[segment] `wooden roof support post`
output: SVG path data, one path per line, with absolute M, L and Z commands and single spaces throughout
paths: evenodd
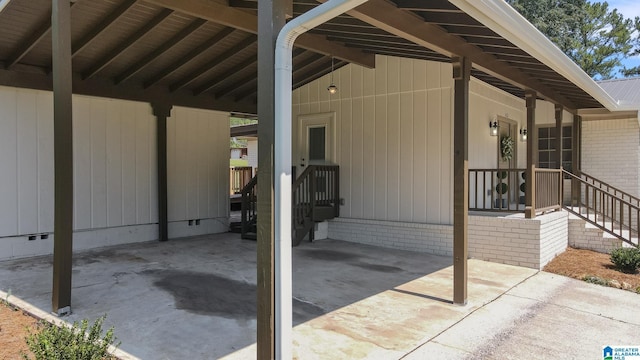
M 52 61 L 54 120 L 54 246 L 53 272 L 52 311 L 59 316 L 68 315 L 71 311 L 72 263 L 73 228 L 73 162 L 72 109 L 72 78 L 70 16 L 70 2 L 65 0 L 52 0 Z
M 158 213 L 159 241 L 168 241 L 168 211 L 167 188 L 167 118 L 170 117 L 172 105 L 162 103 L 153 103 L 151 105 L 157 121 L 157 145 L 156 149 L 157 153 L 158 198 Z
M 581 167 L 580 163 L 581 155 L 581 117 L 576 114 L 573 116 L 572 133 L 572 165 L 571 172 L 576 176 L 581 177 Z M 581 195 L 580 192 L 580 187 L 577 181 L 573 177 L 572 179 L 571 190 L 572 206 L 578 206 Z
M 527 128 L 528 132 L 527 141 L 527 158 L 526 177 L 525 181 L 527 185 L 525 190 L 525 218 L 535 218 L 535 167 L 538 157 L 537 150 L 538 134 L 535 125 L 535 113 L 537 94 L 535 91 L 527 90 L 525 94 L 527 117 Z
M 454 57 L 452 61 L 455 92 L 454 105 L 454 204 L 453 256 L 454 288 L 453 300 L 454 304 L 463 305 L 467 304 L 467 276 L 468 238 L 468 210 L 469 206 L 468 187 L 468 121 L 469 99 L 469 84 L 471 68 L 471 61 L 465 57 Z
M 554 160 L 558 169 L 562 167 L 562 154 L 563 150 L 562 139 L 563 135 L 562 131 L 563 111 L 564 110 L 563 106 L 559 104 L 555 104 L 556 135 L 555 142 L 555 150 L 554 154 L 555 158 Z
M 260 140 L 258 144 L 258 165 L 257 208 L 259 214 L 257 228 L 257 360 L 275 359 L 275 304 L 274 300 L 275 290 L 274 259 L 275 242 L 274 229 L 274 166 L 275 108 L 275 45 L 278 34 L 285 24 L 289 0 L 264 0 L 258 2 L 258 134 Z

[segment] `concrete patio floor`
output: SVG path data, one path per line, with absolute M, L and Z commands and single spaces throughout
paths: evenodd
M 452 259 L 432 255 L 380 248 L 333 240 L 321 240 L 294 248 L 294 355 L 300 359 L 459 359 L 472 358 L 485 359 L 558 358 L 599 358 L 602 345 L 639 345 L 640 321 L 640 295 L 602 287 L 530 269 L 473 260 L 469 261 L 469 300 L 466 306 L 452 305 Z M 65 320 L 94 319 L 106 313 L 108 326 L 114 325 L 123 350 L 130 358 L 151 359 L 255 359 L 255 321 L 256 242 L 241 240 L 237 234 L 221 234 L 202 237 L 113 247 L 77 254 L 74 259 L 72 313 Z M 51 256 L 0 262 L 0 289 L 35 313 L 44 314 L 50 310 L 51 284 Z

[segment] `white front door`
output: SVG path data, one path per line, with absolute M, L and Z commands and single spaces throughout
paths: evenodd
M 335 113 L 325 113 L 302 115 L 299 116 L 299 158 L 297 163 L 298 169 L 297 175 L 305 170 L 308 165 L 319 165 L 335 163 L 335 146 L 334 142 L 335 134 Z

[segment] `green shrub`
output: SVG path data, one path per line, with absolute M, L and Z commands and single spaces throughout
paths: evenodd
M 29 332 L 26 341 L 29 348 L 34 355 L 34 360 L 47 360 L 51 359 L 62 360 L 90 360 L 115 359 L 108 351 L 109 345 L 113 344 L 115 340 L 114 331 L 113 327 L 106 331 L 104 337 L 102 337 L 102 326 L 106 316 L 99 317 L 89 328 L 88 320 L 82 320 L 80 323 L 74 322 L 71 328 L 64 326 L 59 327 L 53 324 L 43 321 L 39 324 L 37 333 Z M 28 360 L 32 359 L 27 354 L 22 354 L 23 359 Z
M 609 281 L 605 279 L 596 276 L 592 276 L 591 275 L 583 277 L 583 281 L 590 283 L 600 285 L 607 286 L 609 285 Z
M 610 260 L 616 267 L 619 270 L 626 273 L 634 273 L 640 265 L 640 249 L 636 248 L 617 248 L 612 251 L 610 255 Z

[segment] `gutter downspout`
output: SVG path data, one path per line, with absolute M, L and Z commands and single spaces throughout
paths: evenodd
M 293 19 L 282 28 L 277 38 L 275 50 L 275 110 L 274 165 L 274 203 L 275 267 L 275 359 L 292 359 L 292 354 L 292 245 L 291 232 L 292 222 L 292 173 L 292 50 L 294 42 L 298 36 L 319 25 L 358 6 L 368 0 L 331 0 Z

